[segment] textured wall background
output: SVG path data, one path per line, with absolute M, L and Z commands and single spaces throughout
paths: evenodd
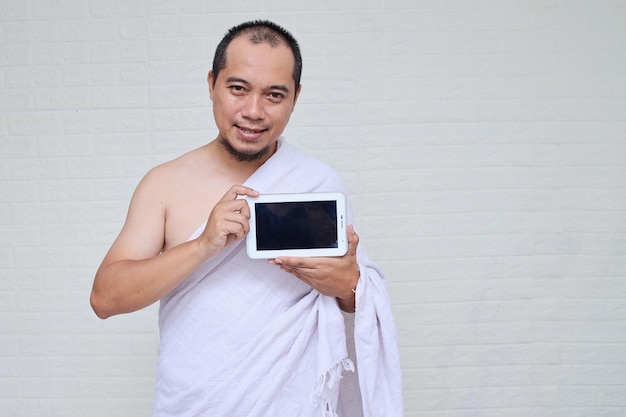
M 301 42 L 305 60 L 302 95 L 286 134 L 291 141 L 340 170 L 352 194 L 359 229 L 369 254 L 383 266 L 397 317 L 404 370 L 407 417 L 626 417 L 626 3 L 622 0 L 229 0 L 0 0 L 0 417 L 116 417 L 149 415 L 156 353 L 156 307 L 100 322 L 89 309 L 88 298 L 94 272 L 124 221 L 128 201 L 139 179 L 151 167 L 215 138 L 205 77 L 217 42 L 229 26 L 253 18 L 271 18 L 294 32 Z

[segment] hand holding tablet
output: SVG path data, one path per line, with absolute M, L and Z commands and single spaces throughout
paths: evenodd
M 250 258 L 259 259 L 269 259 L 282 256 L 317 257 L 345 256 L 348 248 L 346 202 L 345 196 L 338 192 L 322 193 L 274 194 L 268 194 L 246 198 L 250 208 L 250 231 L 246 238 L 247 253 Z

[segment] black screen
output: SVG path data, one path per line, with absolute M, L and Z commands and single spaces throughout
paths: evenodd
M 338 248 L 337 225 L 337 210 L 335 201 L 308 201 L 303 202 L 258 203 L 255 206 L 257 242 L 257 250 L 302 249 L 331 248 Z

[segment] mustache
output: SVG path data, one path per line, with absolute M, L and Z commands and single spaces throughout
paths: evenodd
M 253 123 L 252 124 L 243 122 L 238 120 L 235 120 L 233 124 L 236 126 L 241 129 L 255 131 L 262 131 L 267 130 L 271 127 L 267 124 L 259 124 L 257 125 Z

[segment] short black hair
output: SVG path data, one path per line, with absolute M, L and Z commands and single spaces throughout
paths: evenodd
M 253 43 L 258 44 L 266 43 L 273 47 L 277 46 L 283 41 L 291 50 L 294 57 L 293 79 L 295 83 L 295 90 L 297 91 L 300 85 L 302 69 L 302 57 L 298 43 L 291 33 L 282 27 L 268 20 L 254 20 L 237 25 L 231 28 L 217 46 L 214 56 L 212 70 L 214 84 L 220 72 L 226 65 L 226 51 L 232 40 L 244 34 L 248 35 L 248 40 Z

